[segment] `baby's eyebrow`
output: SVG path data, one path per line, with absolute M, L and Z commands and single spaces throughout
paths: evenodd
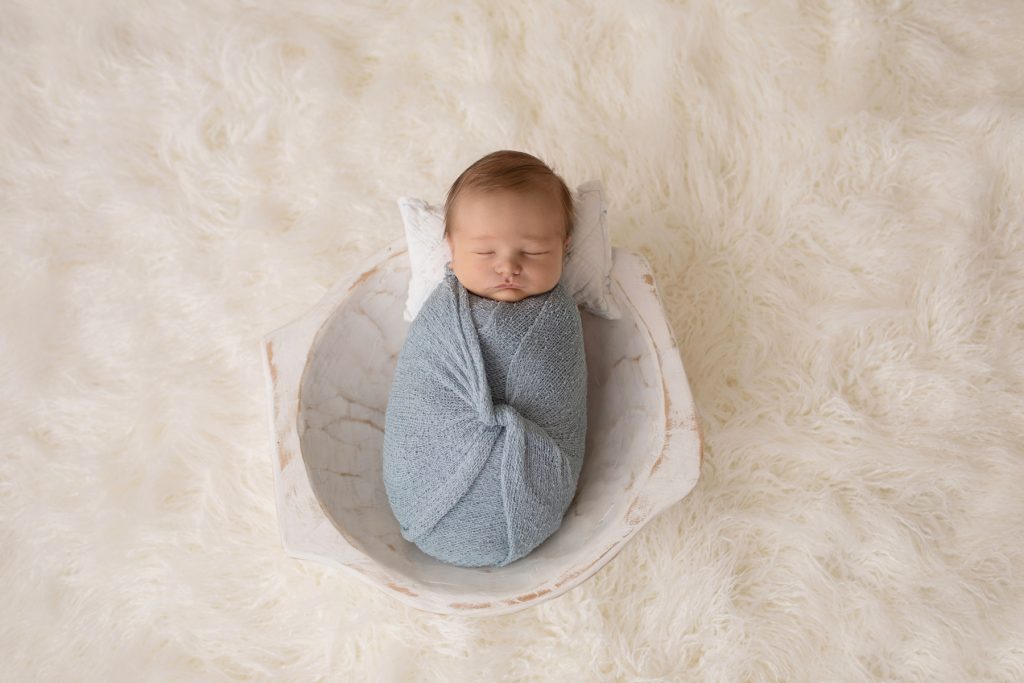
M 539 242 L 543 242 L 548 240 L 548 236 L 540 235 L 541 236 L 533 235 L 528 235 L 521 238 L 526 241 Z M 485 235 L 486 236 L 478 236 L 470 238 L 473 241 L 480 241 L 484 240 L 493 239 L 493 237 Z

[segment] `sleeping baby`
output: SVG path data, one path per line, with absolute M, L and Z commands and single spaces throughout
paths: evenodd
M 575 494 L 583 459 L 586 430 L 586 368 L 581 321 L 576 304 L 560 280 L 573 226 L 573 200 L 565 182 L 540 160 L 522 152 L 500 151 L 485 156 L 466 169 L 451 186 L 445 205 L 445 238 L 452 253 L 442 282 L 434 289 L 411 324 L 397 363 L 386 410 L 383 473 L 389 502 L 404 536 L 426 553 L 446 563 L 469 567 L 504 566 L 526 555 L 557 530 Z

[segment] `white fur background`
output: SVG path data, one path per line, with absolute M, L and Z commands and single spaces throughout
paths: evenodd
M 1024 670 L 1024 5 L 1013 0 L 964 2 L 499 2 L 149 1 L 43 2 L 1 0 L 0 19 L 0 678 L 13 681 L 1022 681 Z M 466 164 L 499 148 L 523 149 L 546 159 L 572 185 L 597 176 L 607 185 L 612 242 L 649 258 L 690 379 L 707 443 L 701 480 L 692 495 L 648 524 L 612 562 L 579 588 L 530 610 L 494 618 L 444 617 L 412 610 L 345 573 L 285 557 L 278 539 L 259 339 L 308 310 L 346 271 L 402 232 L 395 198 L 409 194 L 437 202 Z

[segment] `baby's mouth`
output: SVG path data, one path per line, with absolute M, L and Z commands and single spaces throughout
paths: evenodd
M 496 288 L 501 289 L 519 289 L 523 288 L 519 285 L 514 283 L 503 283 Z

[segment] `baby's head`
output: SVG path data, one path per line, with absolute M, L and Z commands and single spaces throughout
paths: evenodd
M 470 165 L 455 181 L 449 190 L 445 204 L 445 237 L 452 253 L 451 270 L 466 289 L 479 296 L 501 301 L 512 302 L 549 291 L 559 282 L 573 227 L 573 209 L 572 196 L 564 181 L 542 161 L 526 153 L 502 150 L 487 155 Z M 510 282 L 515 287 L 503 287 Z

